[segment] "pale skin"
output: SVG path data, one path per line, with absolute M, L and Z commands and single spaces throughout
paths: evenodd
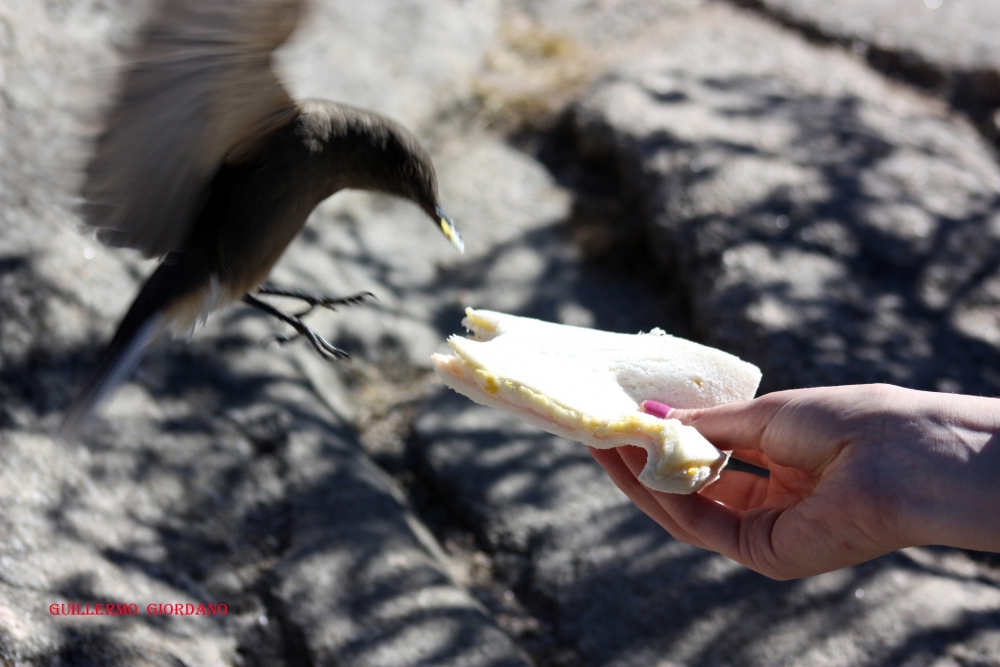
M 933 544 L 1000 552 L 1000 399 L 915 391 L 887 385 L 865 385 L 793 390 L 769 394 L 753 400 L 700 410 L 674 410 L 667 416 L 693 426 L 721 450 L 732 450 L 734 458 L 768 469 L 770 478 L 725 469 L 719 480 L 693 495 L 664 494 L 644 487 L 636 478 L 645 463 L 646 452 L 636 446 L 590 452 L 634 503 L 678 540 L 722 554 L 768 577 L 783 580 L 813 575 L 860 563 L 904 547 Z

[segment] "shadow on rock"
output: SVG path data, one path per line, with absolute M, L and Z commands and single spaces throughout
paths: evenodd
M 643 72 L 609 77 L 578 103 L 574 118 L 580 152 L 589 159 L 615 163 L 625 197 L 640 200 L 658 258 L 692 308 L 695 327 L 705 341 L 746 357 L 763 367 L 765 391 L 800 386 L 883 381 L 918 388 L 993 394 L 1000 388 L 1000 376 L 990 370 L 998 361 L 995 309 L 1000 248 L 996 212 L 1000 206 L 1000 175 L 988 151 L 971 132 L 936 119 L 905 116 L 859 94 L 816 95 L 779 76 L 763 77 L 707 75 L 650 64 Z M 664 103 L 659 88 L 682 90 L 685 96 Z
M 793 582 L 774 582 L 725 558 L 672 540 L 663 530 L 635 508 L 611 483 L 580 445 L 540 433 L 492 410 L 469 404 L 464 398 L 445 391 L 423 412 L 411 445 L 425 475 L 449 501 L 492 558 L 498 573 L 551 628 L 559 644 L 572 650 L 578 658 L 566 664 L 623 665 L 670 664 L 699 665 L 767 665 L 778 655 L 792 664 L 814 664 L 835 655 L 840 664 L 856 664 L 863 657 L 874 664 L 895 665 L 965 650 L 972 637 L 975 650 L 993 651 L 1000 621 L 1000 587 L 997 579 L 971 566 L 965 554 L 947 549 L 910 549 L 849 569 Z

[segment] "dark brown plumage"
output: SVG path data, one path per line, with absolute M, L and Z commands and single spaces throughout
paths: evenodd
M 460 250 L 462 240 L 439 207 L 435 171 L 429 155 L 403 126 L 372 112 L 326 101 L 293 102 L 272 71 L 271 52 L 288 38 L 304 10 L 305 0 L 165 0 L 144 30 L 121 81 L 121 91 L 96 146 L 82 191 L 84 220 L 107 245 L 137 249 L 146 256 L 165 258 L 134 300 L 108 348 L 67 413 L 62 432 L 72 436 L 101 400 L 134 366 L 146 345 L 166 326 L 185 331 L 214 309 L 240 299 L 290 324 L 327 359 L 345 355 L 302 324 L 252 296 L 319 202 L 344 188 L 367 189 L 407 198 L 420 206 Z M 340 301 L 308 299 L 314 305 L 332 305 Z

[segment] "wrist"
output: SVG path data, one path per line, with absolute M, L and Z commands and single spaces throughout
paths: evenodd
M 1000 551 L 1000 399 L 919 392 L 908 392 L 913 400 L 907 423 L 915 428 L 904 428 L 905 438 L 889 437 L 886 445 L 897 449 L 896 463 L 905 489 L 901 489 L 898 515 L 900 531 L 906 541 L 915 545 L 936 544 L 987 551 Z

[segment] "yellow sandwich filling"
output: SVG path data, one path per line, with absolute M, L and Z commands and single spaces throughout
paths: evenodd
M 493 396 L 499 396 L 502 390 L 519 396 L 523 402 L 553 421 L 570 429 L 578 426 L 584 428 L 599 440 L 632 435 L 644 440 L 643 433 L 656 439 L 660 450 L 660 459 L 654 469 L 657 476 L 668 477 L 683 469 L 684 474 L 692 478 L 710 472 L 710 465 L 694 466 L 688 461 L 676 461 L 676 448 L 672 438 L 665 437 L 666 424 L 653 424 L 639 415 L 629 416 L 610 422 L 601 420 L 560 404 L 549 397 L 513 380 L 503 378 L 475 364 L 456 349 L 483 391 Z
M 478 332 L 479 331 L 483 331 L 487 333 L 495 333 L 497 329 L 497 325 L 496 323 L 483 318 L 477 315 L 473 309 L 467 307 L 466 312 L 466 319 L 468 322 L 468 328 Z

